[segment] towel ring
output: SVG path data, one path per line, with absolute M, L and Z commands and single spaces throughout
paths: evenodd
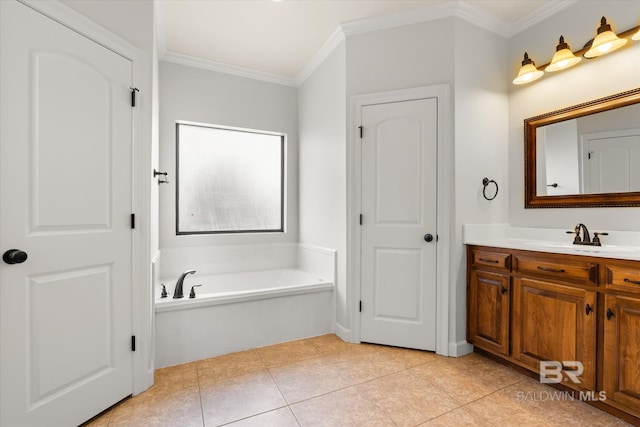
M 494 180 L 489 180 L 489 179 L 485 177 L 482 182 L 483 184 L 483 196 L 485 199 L 490 201 L 494 199 L 498 194 L 499 189 L 498 186 L 497 182 Z M 486 193 L 487 188 L 492 182 L 495 186 L 495 192 L 492 197 L 488 197 Z

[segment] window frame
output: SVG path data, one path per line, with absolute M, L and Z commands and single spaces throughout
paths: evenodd
M 286 233 L 286 182 L 287 178 L 286 169 L 286 134 L 284 133 L 259 130 L 204 123 L 177 120 L 175 123 L 176 157 L 175 212 L 175 230 L 177 236 L 186 235 L 217 235 L 283 233 Z M 180 134 L 179 127 L 182 125 L 232 131 L 265 135 L 276 136 L 280 137 L 280 227 L 276 229 L 229 230 L 189 231 L 180 231 L 179 227 L 180 185 Z

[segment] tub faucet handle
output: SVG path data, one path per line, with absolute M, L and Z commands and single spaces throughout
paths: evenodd
M 162 288 L 161 294 L 161 298 L 166 298 L 168 295 L 166 288 L 167 287 L 163 284 L 161 284 Z
M 202 284 L 196 284 L 198 285 L 193 285 L 191 288 L 190 295 L 189 293 L 189 298 L 195 298 L 196 296 L 195 289 L 193 288 L 202 286 Z

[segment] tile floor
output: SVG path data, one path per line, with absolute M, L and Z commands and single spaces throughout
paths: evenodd
M 484 426 L 626 426 L 622 421 L 579 401 L 551 401 L 549 396 L 556 391 L 528 377 L 476 354 L 453 359 L 427 352 L 365 344 L 360 345 L 348 344 L 333 335 L 326 335 L 227 355 L 157 370 L 154 387 L 137 396 L 127 399 L 87 424 L 91 427 L 114 426 L 248 426 Z

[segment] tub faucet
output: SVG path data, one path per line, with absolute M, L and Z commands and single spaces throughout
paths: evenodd
M 195 270 L 188 270 L 184 272 L 183 272 L 181 276 L 177 280 L 174 292 L 173 298 L 176 299 L 182 298 L 184 297 L 183 292 L 183 283 L 185 279 L 186 275 L 193 274 L 197 271 Z

